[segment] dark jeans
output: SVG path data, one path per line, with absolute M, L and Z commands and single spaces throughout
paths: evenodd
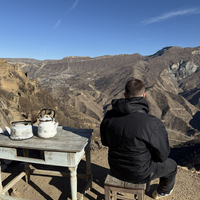
M 160 178 L 160 180 L 159 185 L 157 189 L 158 193 L 162 193 L 166 194 L 170 193 L 170 192 L 173 188 L 174 187 L 175 179 L 177 172 L 177 163 L 173 160 L 169 158 L 167 160 L 163 162 L 159 162 L 155 163 L 155 167 L 152 173 L 151 172 L 150 180 L 157 179 L 155 178 Z

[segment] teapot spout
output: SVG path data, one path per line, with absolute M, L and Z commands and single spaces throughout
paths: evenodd
M 11 133 L 11 129 L 9 127 L 5 126 L 5 128 L 9 134 L 10 136 Z

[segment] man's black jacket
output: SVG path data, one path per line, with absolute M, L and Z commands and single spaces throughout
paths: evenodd
M 133 97 L 135 98 L 112 100 L 112 107 L 113 109 L 107 112 L 101 124 L 100 129 L 102 144 L 109 147 L 108 159 L 111 171 L 116 177 L 122 180 L 134 182 L 134 183 L 145 182 L 153 171 L 156 162 L 161 162 L 165 161 L 168 157 L 170 151 L 168 139 L 168 135 L 165 128 L 163 124 L 159 119 L 152 115 L 148 114 L 149 110 L 147 102 L 144 97 Z

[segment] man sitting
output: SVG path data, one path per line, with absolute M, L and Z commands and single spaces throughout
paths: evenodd
M 101 124 L 100 129 L 102 144 L 109 147 L 108 157 L 111 173 L 116 177 L 124 181 L 135 183 L 146 183 L 156 178 L 161 178 L 157 189 L 152 194 L 153 199 L 158 199 L 170 195 L 173 190 L 177 168 L 176 162 L 168 157 L 170 151 L 167 132 L 161 120 L 147 113 L 149 112 L 148 104 L 145 98 L 145 84 L 140 80 L 136 79 L 132 79 L 125 84 L 125 98 L 112 100 L 112 109 L 107 112 Z

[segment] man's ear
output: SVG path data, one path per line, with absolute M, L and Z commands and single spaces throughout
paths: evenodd
M 143 97 L 145 97 L 145 93 L 143 93 Z
M 126 92 L 125 94 L 124 92 L 124 97 L 127 98 Z

